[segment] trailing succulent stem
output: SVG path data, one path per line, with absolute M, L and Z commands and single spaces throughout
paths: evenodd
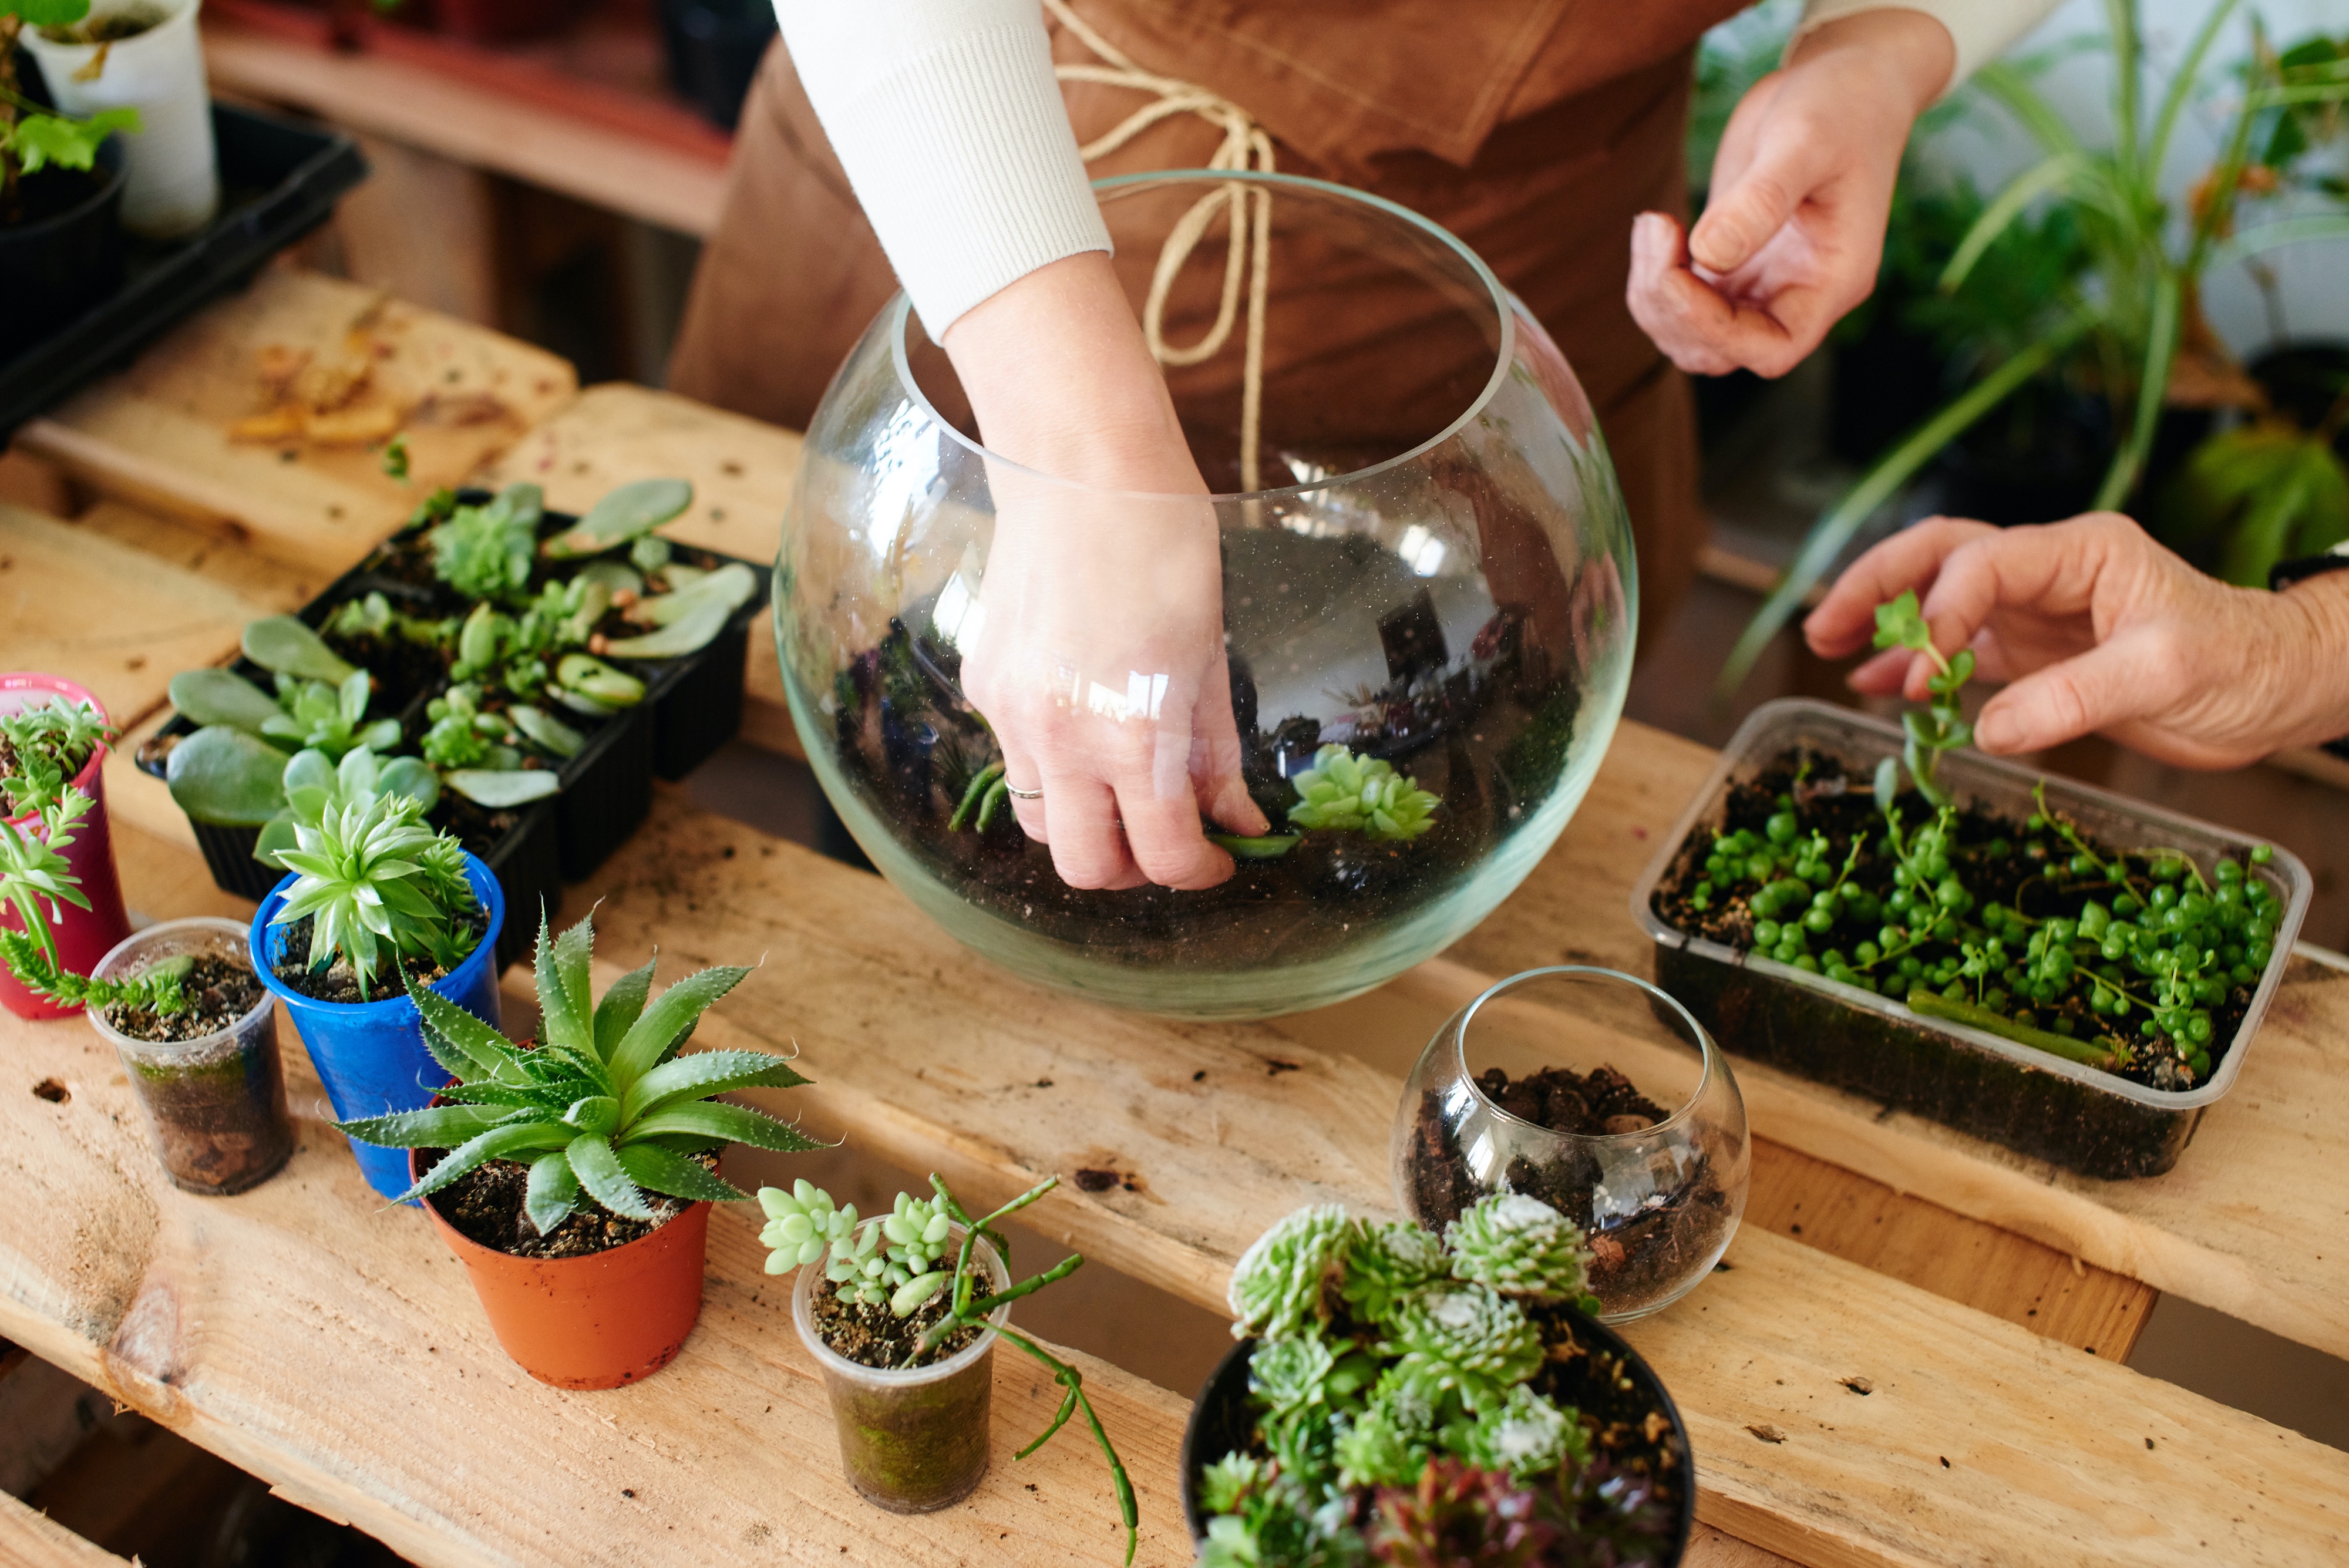
M 1937 808 L 1950 805 L 1950 796 L 1936 782 L 1939 759 L 1946 752 L 1971 743 L 1973 731 L 1963 716 L 1959 694 L 1974 671 L 1976 659 L 1971 649 L 1963 649 L 1946 659 L 1935 646 L 1913 590 L 1905 590 L 1897 599 L 1877 607 L 1873 646 L 1880 650 L 1900 646 L 1927 655 L 1939 672 L 1927 680 L 1931 696 L 1926 711 L 1908 711 L 1901 715 L 1905 735 L 1904 756 L 1919 793 Z M 1877 789 L 1880 806 L 1889 798 L 1889 784 L 1880 774 Z
M 714 1051 L 679 1055 L 702 1014 L 750 971 L 729 966 L 702 971 L 654 996 L 652 962 L 614 982 L 599 1002 L 591 994 L 592 917 L 552 939 L 543 914 L 535 966 L 542 1020 L 536 1044 L 520 1046 L 443 996 L 409 979 L 408 992 L 422 1017 L 426 1047 L 456 1081 L 439 1091 L 450 1105 L 337 1125 L 358 1141 L 387 1147 L 448 1149 L 449 1154 L 395 1202 L 438 1192 L 493 1158 L 528 1166 L 524 1213 L 540 1234 L 551 1232 L 588 1199 L 622 1219 L 658 1219 L 644 1194 L 650 1191 L 691 1203 L 748 1197 L 698 1158 L 735 1143 L 787 1153 L 822 1147 L 788 1124 L 757 1110 L 711 1102 L 716 1095 L 754 1086 L 792 1087 L 807 1083 L 786 1062 L 757 1051 Z

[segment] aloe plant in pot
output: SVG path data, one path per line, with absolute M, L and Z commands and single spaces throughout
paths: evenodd
M 343 1123 L 349 1137 L 408 1154 L 413 1180 L 400 1197 L 423 1200 L 438 1231 L 465 1264 L 503 1348 L 537 1380 L 569 1388 L 610 1388 L 651 1374 L 674 1357 L 698 1319 L 709 1204 L 748 1197 L 717 1175 L 718 1158 L 730 1142 L 790 1153 L 820 1147 L 785 1122 L 712 1097 L 746 1087 L 792 1087 L 807 1083 L 785 1062 L 762 1053 L 722 1050 L 679 1055 L 703 1014 L 750 971 L 729 966 L 702 971 L 653 996 L 653 962 L 591 995 L 592 918 L 552 940 L 543 919 L 535 961 L 541 1016 L 537 1040 L 521 1046 L 445 998 L 409 981 L 431 1056 L 452 1078 L 431 1108 Z
M 349 1119 L 422 1108 L 449 1075 L 425 1045 L 420 1015 L 409 992 L 421 984 L 486 1022 L 499 1018 L 494 950 L 504 916 L 504 894 L 494 874 L 450 836 L 434 834 L 422 821 L 421 804 L 407 794 L 321 791 L 304 796 L 312 815 L 294 823 L 295 846 L 278 853 L 289 874 L 260 906 L 250 931 L 255 968 L 290 1012 L 339 1117 Z M 409 1184 L 404 1158 L 387 1150 L 355 1146 L 360 1168 L 373 1188 L 388 1196 L 404 1196 Z

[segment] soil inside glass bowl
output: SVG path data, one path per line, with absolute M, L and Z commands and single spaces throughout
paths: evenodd
M 1873 796 L 1871 771 L 1806 747 L 1785 751 L 1752 780 L 1729 784 L 1720 826 L 1695 829 L 1651 900 L 1656 915 L 1682 931 L 1745 951 L 1755 950 L 1757 919 L 1748 902 L 1763 885 L 1750 877 L 1715 888 L 1700 909 L 1695 892 L 1716 835 L 1748 830 L 1761 836 L 1773 816 L 1790 810 L 1804 840 L 1816 831 L 1826 836 L 1828 863 L 1840 869 L 1857 839 L 1863 841 L 1847 879 L 1880 903 L 1893 895 L 1896 860 L 1883 850 L 1884 820 Z M 2005 815 L 1960 805 L 1950 868 L 1977 901 L 1968 919 L 1993 902 L 2017 908 L 2036 925 L 2056 919 L 2077 920 L 2091 899 L 2111 908 L 2116 894 L 2149 895 L 2158 879 L 2143 874 L 2151 846 L 2111 846 L 2084 834 L 2080 838 L 2097 859 L 2130 869 L 2130 887 L 2118 888 L 2102 871 L 2075 868 L 2070 845 Z M 2205 1003 L 2210 1018 L 2209 1074 L 2194 1074 L 2169 1038 L 2141 1033 L 2142 1008 L 2121 1019 L 2098 1014 L 2089 1006 L 2090 986 L 2082 982 L 2053 1004 L 2018 999 L 2033 1026 L 2087 1042 L 2102 1039 L 2127 1046 L 2127 1059 L 2104 1071 L 2161 1090 L 2184 1090 L 2208 1079 L 2231 1049 L 2252 997 L 2258 972 L 2230 968 L 2223 995 Z M 1826 933 L 1808 939 L 1812 948 L 1850 950 L 1858 939 L 1877 934 L 1873 923 L 1845 919 Z M 1895 807 L 1911 830 L 1931 820 L 1934 809 L 1910 788 L 1896 797 Z M 2128 989 L 2143 994 L 2152 984 L 2134 970 L 2084 957 L 2080 968 L 2115 969 Z M 1879 963 L 1870 974 L 1888 996 L 1905 997 L 1909 983 Z M 1955 941 L 1929 941 L 1914 950 L 1922 962 L 1961 950 Z M 1970 925 L 1961 929 L 1961 940 L 1980 943 L 1987 933 Z M 2005 996 L 2001 975 L 1989 978 L 1984 996 Z M 2007 943 L 2019 958 L 2023 943 Z
M 990 731 L 958 692 L 959 654 L 895 622 L 833 682 L 832 716 L 847 779 L 942 883 L 969 905 L 1105 962 L 1209 972 L 1302 962 L 1347 950 L 1378 927 L 1415 914 L 1463 883 L 1548 795 L 1564 770 L 1581 701 L 1573 674 L 1526 658 L 1523 616 L 1506 606 L 1491 614 L 1462 657 L 1446 650 L 1432 608 L 1409 605 L 1380 622 L 1391 680 L 1380 688 L 1321 694 L 1323 709 L 1342 705 L 1338 720 L 1260 711 L 1259 686 L 1298 691 L 1294 670 L 1253 670 L 1236 651 L 1231 658 L 1232 699 L 1249 793 L 1278 835 L 1295 833 L 1287 817 L 1299 794 L 1290 781 L 1329 742 L 1384 761 L 1442 800 L 1433 829 L 1408 840 L 1380 840 L 1352 830 L 1307 830 L 1285 855 L 1240 860 L 1231 878 L 1210 889 L 1080 890 L 1065 885 L 1044 844 L 1030 841 L 1003 801 L 984 827 L 950 826 L 971 780 L 1000 757 Z M 1366 569 L 1357 556 L 1378 554 L 1361 539 L 1282 536 L 1264 556 L 1281 582 L 1254 585 L 1227 569 L 1226 599 L 1238 605 Z
M 1699 1153 L 1683 1179 L 1650 1196 L 1637 1211 L 1617 1223 L 1589 1229 L 1590 1288 L 1614 1313 L 1664 1297 L 1720 1247 L 1733 1219 L 1731 1203 L 1709 1156 Z M 1553 1066 L 1512 1080 L 1497 1066 L 1475 1076 L 1476 1088 L 1505 1112 L 1552 1131 L 1585 1137 L 1639 1132 L 1667 1119 L 1669 1114 L 1619 1072 L 1603 1064 L 1586 1075 Z M 1447 1127 L 1443 1093 L 1430 1089 L 1422 1097 L 1410 1166 L 1414 1210 L 1430 1228 L 1440 1230 L 1486 1193 Z M 1552 1161 L 1514 1158 L 1498 1179 L 1507 1190 L 1537 1198 L 1580 1223 L 1598 1210 L 1602 1172 L 1589 1152 L 1563 1147 Z

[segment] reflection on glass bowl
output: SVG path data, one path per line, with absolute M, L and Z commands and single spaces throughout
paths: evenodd
M 1433 225 L 1374 197 L 1288 177 L 1185 173 L 1105 182 L 1102 192 L 1122 275 L 1140 301 L 1166 234 L 1200 199 L 1240 182 L 1269 196 L 1268 282 L 1255 463 L 1266 487 L 1200 499 L 1090 492 L 1016 467 L 978 445 L 959 386 L 900 297 L 884 311 L 837 376 L 811 427 L 775 578 L 777 647 L 799 732 L 828 796 L 874 865 L 958 939 L 1030 980 L 1143 1011 L 1203 1019 L 1261 1016 L 1322 1005 L 1373 986 L 1459 937 L 1522 880 L 1578 805 L 1617 722 L 1629 677 L 1636 591 L 1630 525 L 1601 436 L 1564 356 L 1475 256 Z M 1211 511 L 1220 546 L 1226 659 L 1244 778 L 1275 836 L 1226 883 L 1206 890 L 1071 888 L 1002 797 L 999 738 L 962 690 L 963 661 L 979 639 L 1004 636 L 1002 596 L 987 593 L 1000 508 L 1017 503 L 1149 538 Z M 1246 467 L 1241 331 L 1222 352 L 1168 373 L 1178 415 L 1210 486 L 1231 486 Z M 1339 773 L 1435 797 L 1418 832 L 1366 808 L 1294 819 L 1300 774 L 1339 756 Z M 1212 241 L 1176 275 L 1164 309 L 1168 340 L 1191 343 L 1210 331 L 1226 268 Z M 1147 674 L 1070 669 L 1067 701 L 1092 711 L 1146 719 L 1164 692 Z M 1379 301 L 1374 331 L 1357 303 Z

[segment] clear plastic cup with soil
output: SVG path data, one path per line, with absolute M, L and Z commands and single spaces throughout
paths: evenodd
M 977 1487 L 988 1468 L 996 1330 L 1009 1317 L 1008 1303 L 988 1317 L 986 1327 L 968 1324 L 926 1352 L 916 1349 L 926 1332 L 947 1314 L 952 1290 L 941 1290 L 906 1317 L 896 1317 L 888 1303 L 864 1304 L 843 1293 L 820 1267 L 801 1268 L 792 1304 L 798 1334 L 820 1366 L 837 1428 L 844 1473 L 856 1492 L 878 1507 L 899 1513 L 932 1512 L 962 1500 Z M 981 1294 L 1006 1290 L 1010 1278 L 994 1248 L 981 1240 L 972 1249 L 971 1264 Z M 957 1256 L 967 1231 L 959 1224 L 951 1227 L 946 1256 Z M 858 1227 L 859 1233 L 884 1223 L 885 1215 Z
M 88 1012 L 93 1025 L 117 1050 L 145 1115 L 160 1160 L 177 1187 L 202 1195 L 230 1195 L 254 1187 L 285 1166 L 295 1141 L 287 1110 L 274 999 L 252 966 L 243 926 L 222 919 L 189 919 L 153 926 L 117 946 L 95 969 L 95 980 L 133 981 L 166 964 L 186 963 L 180 988 L 186 1006 L 175 1014 L 119 1004 Z
M 1564 966 L 1528 971 L 1495 984 L 1447 1022 L 1425 1048 L 1406 1086 L 1391 1140 L 1392 1174 L 1399 1207 L 1422 1225 L 1439 1233 L 1476 1200 L 1495 1192 L 1524 1193 L 1553 1207 L 1585 1231 L 1590 1250 L 1589 1287 L 1607 1323 L 1640 1318 L 1670 1304 L 1703 1280 L 1726 1250 L 1744 1208 L 1750 1179 L 1749 1135 L 1743 1100 L 1724 1055 L 1697 1021 L 1670 995 L 1633 977 L 1599 968 Z

